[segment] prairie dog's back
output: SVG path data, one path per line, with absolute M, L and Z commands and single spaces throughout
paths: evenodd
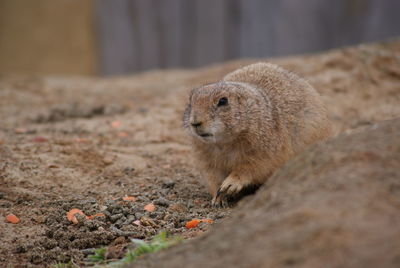
M 273 114 L 278 123 L 286 129 L 287 133 L 291 140 L 293 152 L 301 151 L 307 145 L 316 141 L 329 137 L 331 133 L 331 126 L 324 106 L 318 94 L 315 90 L 307 81 L 292 73 L 276 65 L 268 63 L 256 63 L 237 70 L 227 75 L 222 79 L 225 81 L 246 83 L 256 88 L 265 94 L 272 104 Z

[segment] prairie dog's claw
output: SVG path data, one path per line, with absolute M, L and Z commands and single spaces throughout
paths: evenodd
M 212 206 L 215 207 L 229 207 L 229 203 L 228 200 L 234 197 L 250 184 L 249 183 L 241 181 L 237 179 L 231 177 L 227 177 L 222 183 L 212 201 Z
M 226 194 L 221 194 L 221 192 L 218 192 L 216 196 L 213 197 L 212 202 L 212 206 L 218 208 L 225 208 L 229 207 L 228 201 L 226 196 L 224 195 Z

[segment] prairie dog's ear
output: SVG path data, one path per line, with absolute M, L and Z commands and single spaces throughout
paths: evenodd
M 285 74 L 289 75 L 289 72 L 278 66 L 274 64 L 263 62 L 252 64 L 241 68 L 226 75 L 223 79 L 225 81 L 235 82 L 246 83 L 258 86 L 262 88 L 269 84 L 273 83 L 278 74 L 280 74 L 279 79 L 281 79 L 281 75 Z
M 193 96 L 196 89 L 197 88 L 193 88 L 188 92 L 187 97 L 188 101 L 191 102 L 192 96 Z

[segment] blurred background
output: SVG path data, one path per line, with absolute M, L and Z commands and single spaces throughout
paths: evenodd
M 121 75 L 156 69 L 196 67 L 237 58 L 281 56 L 319 51 L 364 42 L 376 41 L 400 36 L 400 0 L 196 0 L 0 0 L 0 73 L 31 74 Z

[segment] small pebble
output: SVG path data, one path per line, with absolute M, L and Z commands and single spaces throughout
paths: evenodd
M 167 180 L 163 182 L 162 187 L 167 188 L 173 188 L 175 185 L 175 181 L 169 180 Z
M 170 205 L 170 201 L 169 201 L 166 199 L 162 197 L 158 198 L 158 199 L 154 201 L 154 204 L 162 206 L 167 207 Z
M 115 223 L 117 220 L 125 216 L 121 213 L 119 213 L 117 214 L 111 215 L 109 218 L 111 222 Z

